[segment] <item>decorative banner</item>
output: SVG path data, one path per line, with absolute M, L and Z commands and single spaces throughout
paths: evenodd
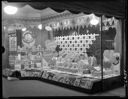
M 76 20 L 75 25 L 77 26 L 81 26 L 82 25 L 83 26 L 86 22 L 86 17 L 84 16 L 80 17 L 79 17 L 73 20 Z
M 66 30 L 69 29 L 76 27 L 75 28 L 82 26 L 83 28 L 84 26 L 88 27 L 89 24 L 92 26 L 90 23 L 90 21 L 93 17 L 94 18 L 99 21 L 100 24 L 100 18 L 94 15 L 95 14 L 92 14 L 88 15 L 82 15 L 82 16 L 71 19 L 72 18 L 68 19 L 65 19 L 61 21 L 57 22 L 51 22 L 46 25 L 52 27 L 52 29 L 59 31 L 57 30 L 60 29 L 63 31 L 65 28 Z
M 106 18 L 105 16 L 101 17 L 103 18 L 103 22 L 102 20 L 103 24 L 102 22 L 103 28 L 102 26 L 103 30 L 109 30 L 110 27 L 113 27 L 111 28 L 116 27 L 116 19 L 114 17 L 110 18 Z
M 62 22 L 63 28 L 71 27 L 70 26 L 71 24 L 70 19 L 64 19 Z
M 52 22 L 51 25 L 53 29 L 58 29 L 60 27 L 60 23 L 58 22 Z
M 32 33 L 28 31 L 27 31 L 23 33 L 23 40 L 22 41 L 25 47 L 26 46 L 27 48 L 31 48 L 35 43 L 35 39 L 33 37 Z
M 32 33 L 28 31 L 24 33 L 23 36 L 23 41 L 27 43 L 31 43 L 34 39 L 33 40 Z

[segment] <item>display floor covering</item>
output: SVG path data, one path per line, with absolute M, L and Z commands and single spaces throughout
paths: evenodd
M 116 96 L 125 97 L 125 91 L 124 87 L 119 88 L 109 91 L 95 94 L 89 95 L 91 94 L 84 93 L 74 90 L 69 89 L 62 87 L 52 84 L 47 83 L 42 81 L 43 82 L 36 80 L 22 80 L 8 81 L 7 79 L 3 78 L 2 79 L 2 87 L 3 87 L 2 89 L 3 97 L 21 97 L 34 96 L 38 96 L 36 97 L 41 96 Z

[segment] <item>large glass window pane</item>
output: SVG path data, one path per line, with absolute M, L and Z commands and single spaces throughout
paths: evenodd
M 109 18 L 107 18 L 103 16 L 103 25 L 102 30 L 103 28 L 102 35 L 102 41 L 103 39 L 102 43 L 103 57 L 103 70 L 104 78 L 112 77 L 115 76 L 119 76 L 120 74 L 120 66 L 121 52 L 122 48 L 121 50 L 122 46 L 121 48 L 122 44 L 121 46 L 121 21 L 118 21 L 120 20 L 113 18 L 115 17 Z
M 50 39 L 46 40 L 45 43 L 45 48 L 43 56 L 43 68 L 45 69 L 54 70 L 58 72 L 76 75 L 82 77 L 87 77 L 92 78 L 101 79 L 101 25 L 101 21 L 100 17 L 98 17 L 92 14 L 88 15 L 82 14 L 84 15 L 72 15 L 75 17 L 71 18 L 70 17 L 65 19 L 64 18 L 58 21 L 53 21 L 46 24 L 46 31 L 49 33 L 47 33 Z M 47 30 L 48 27 L 52 29 L 53 30 Z M 99 21 L 96 23 L 95 25 L 95 21 Z

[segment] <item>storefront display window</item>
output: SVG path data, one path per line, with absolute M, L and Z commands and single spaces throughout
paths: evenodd
M 101 39 L 100 22 L 100 18 L 95 16 L 97 19 L 99 23 L 95 25 L 90 24 L 93 14 L 89 15 L 83 15 L 79 17 L 76 17 L 72 19 L 68 18 L 70 19 L 60 21 L 60 24 L 63 24 L 61 25 L 59 25 L 58 28 L 51 28 L 54 30 L 50 31 L 53 36 L 49 41 L 46 46 L 49 46 L 49 51 L 51 48 L 51 54 L 55 53 L 54 54 L 53 56 L 50 60 L 50 63 L 48 63 L 50 67 L 53 70 L 60 71 L 64 73 L 78 75 L 84 77 L 89 77 L 101 79 L 101 59 L 100 55 L 101 51 Z M 55 25 L 52 25 L 57 23 L 58 22 L 52 22 L 47 24 L 53 26 Z M 57 47 L 50 48 L 52 44 Z M 80 21 L 81 20 L 83 21 Z
M 105 79 L 108 75 L 108 77 L 119 76 L 120 74 L 120 70 L 121 50 L 122 50 L 121 47 L 122 46 L 121 39 L 121 21 L 118 20 L 113 17 L 114 18 L 107 18 L 103 16 L 103 23 L 102 27 L 103 27 L 102 35 L 102 39 L 103 47 L 102 45 L 103 51 L 103 69 L 104 77 Z
M 41 20 L 36 21 L 30 18 L 29 23 L 21 22 L 24 20 L 20 20 L 15 21 L 8 25 L 7 33 L 8 35 L 8 45 L 9 49 L 8 52 L 9 68 L 5 72 L 8 76 L 12 72 L 16 70 L 20 71 L 22 77 L 37 77 L 67 84 L 77 87 L 88 89 L 92 89 L 94 84 L 105 79 L 113 77 L 120 76 L 121 74 L 121 69 L 122 41 L 121 34 L 122 30 L 121 21 L 113 17 L 109 18 L 105 16 L 98 16 L 94 14 L 86 14 L 82 13 L 78 14 L 74 14 L 70 13 L 70 16 L 60 16 L 63 18 L 58 18 L 59 14 L 52 20 L 45 22 Z M 37 28 L 40 24 L 41 28 Z M 11 72 L 8 71 L 11 70 Z
M 13 37 L 9 33 L 9 42 L 10 50 L 8 51 L 12 52 L 12 49 L 15 49 L 15 55 L 10 53 L 9 57 L 15 56 L 13 57 L 15 57 L 13 61 L 14 69 L 19 68 L 16 66 L 20 66 L 19 69 L 32 69 L 37 69 L 54 71 L 68 74 L 72 74 L 77 76 L 93 78 L 101 79 L 102 71 L 103 68 L 103 74 L 104 78 L 113 76 L 120 75 L 120 64 L 121 42 L 121 27 L 119 21 L 113 17 L 114 18 L 106 18 L 104 15 L 102 18 L 102 25 L 101 22 L 101 17 L 99 17 L 93 14 L 88 15 L 82 14 L 84 15 L 75 16 L 72 18 L 67 18 L 57 21 L 53 21 L 48 23 L 44 25 L 44 29 L 45 28 L 42 32 L 44 31 L 47 32 L 47 39 L 44 40 L 44 47 L 42 47 L 41 40 L 39 41 L 37 40 L 42 38 L 34 38 L 38 36 L 38 34 L 31 31 L 30 27 L 27 31 L 16 30 Z M 10 58 L 9 64 L 11 65 L 12 64 L 11 59 L 13 58 Z M 98 21 L 97 22 L 96 24 L 90 23 L 94 21 Z M 49 27 L 48 26 L 52 29 L 48 30 L 45 27 Z M 13 46 L 13 45 L 18 45 L 14 47 Z M 16 41 L 14 42 L 12 44 L 12 41 Z M 15 65 L 18 63 L 20 65 Z M 38 45 L 35 43 L 38 42 Z M 101 59 L 102 57 L 103 55 L 103 59 Z

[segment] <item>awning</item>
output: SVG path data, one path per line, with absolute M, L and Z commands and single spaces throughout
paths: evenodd
M 70 12 L 78 14 L 78 13 L 83 12 L 86 14 L 90 14 L 93 13 L 97 15 L 103 15 L 112 17 L 113 16 L 119 18 L 125 18 L 126 6 L 127 8 L 126 4 L 126 0 L 104 0 L 106 1 L 99 0 L 93 1 L 95 0 L 86 0 L 88 1 L 84 1 L 80 2 L 82 1 L 77 2 L 79 1 L 59 2 L 18 2 L 14 3 L 10 2 L 13 4 L 19 7 L 24 7 L 25 5 L 29 5 L 34 8 L 40 10 L 44 9 L 48 7 L 49 7 L 58 12 L 62 12 L 66 10 L 69 10 Z

